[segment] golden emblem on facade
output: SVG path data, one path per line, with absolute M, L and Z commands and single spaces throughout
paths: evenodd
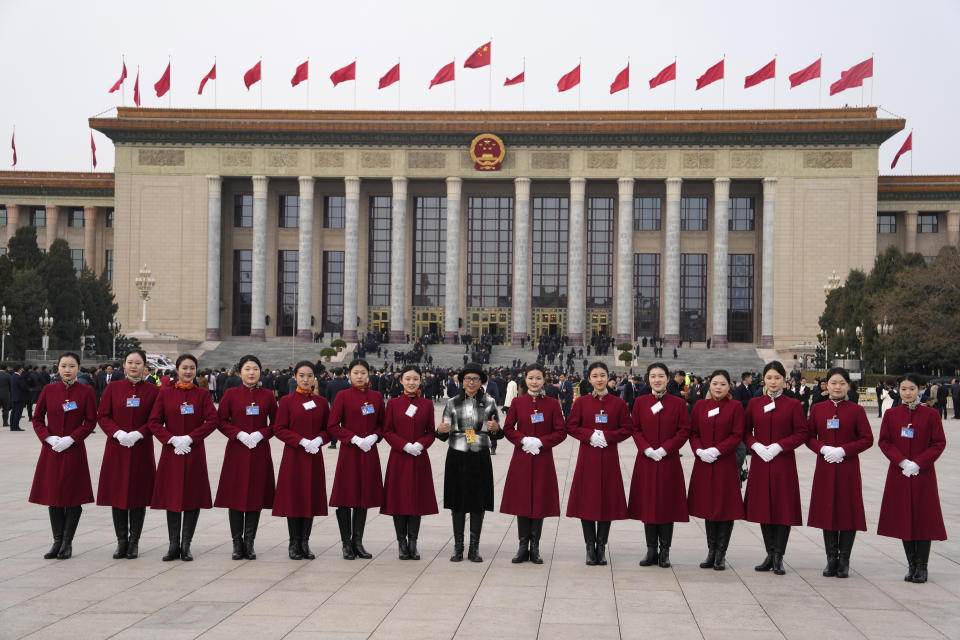
M 497 135 L 486 133 L 479 135 L 473 139 L 470 148 L 470 154 L 476 170 L 487 171 L 493 171 L 500 170 L 505 154 L 505 147 L 503 142 Z

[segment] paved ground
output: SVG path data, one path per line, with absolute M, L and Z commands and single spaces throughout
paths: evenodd
M 544 566 L 510 564 L 517 545 L 514 518 L 488 513 L 481 545 L 484 563 L 450 563 L 451 529 L 448 513 L 425 518 L 420 538 L 421 562 L 398 561 L 391 520 L 372 511 L 365 542 L 374 560 L 343 561 L 334 516 L 316 519 L 312 542 L 316 561 L 289 561 L 286 556 L 286 526 L 282 519 L 263 515 L 256 561 L 232 562 L 226 513 L 219 509 L 202 512 L 195 539 L 193 563 L 159 561 L 167 545 L 163 512 L 148 512 L 139 560 L 111 560 L 115 541 L 108 507 L 86 506 L 75 543 L 73 560 L 43 561 L 50 539 L 46 508 L 26 502 L 39 445 L 33 434 L 0 431 L 0 441 L 0 638 L 65 638 L 461 638 L 738 638 L 960 638 L 960 447 L 953 443 L 938 464 L 941 496 L 951 541 L 934 544 L 930 562 L 931 582 L 921 586 L 902 582 L 905 565 L 900 542 L 868 533 L 857 536 L 850 580 L 821 577 L 823 558 L 820 530 L 795 527 L 786 556 L 787 576 L 752 571 L 762 556 L 759 527 L 745 522 L 736 524 L 725 573 L 697 568 L 705 552 L 701 520 L 676 526 L 672 570 L 637 566 L 644 547 L 641 522 L 614 522 L 611 538 L 609 567 L 585 567 L 579 522 L 566 518 L 548 520 L 543 531 Z M 876 446 L 862 456 L 868 526 L 875 531 L 886 463 Z M 577 446 L 569 439 L 555 451 L 563 496 L 572 477 Z M 805 513 L 815 456 L 805 448 L 799 456 Z M 212 486 L 216 488 L 224 439 L 215 433 L 208 446 Z M 86 441 L 95 484 L 105 437 L 98 431 Z M 493 462 L 499 494 L 512 452 L 506 442 Z M 445 444 L 430 449 L 437 489 L 441 490 Z M 628 482 L 637 450 L 631 444 L 621 447 L 621 467 Z M 947 423 L 948 439 L 955 444 L 960 420 Z M 336 452 L 323 448 L 330 477 Z M 683 459 L 688 478 L 693 458 L 688 453 Z M 274 442 L 274 460 L 278 466 L 280 447 Z

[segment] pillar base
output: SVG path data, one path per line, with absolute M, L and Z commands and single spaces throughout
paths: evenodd
M 220 341 L 220 328 L 207 328 L 205 334 L 205 341 Z
M 250 335 L 250 342 L 265 342 L 265 329 L 252 329 Z
M 352 342 L 357 342 L 358 337 L 357 334 L 357 329 L 351 330 L 343 330 L 341 336 L 344 341 L 349 343 Z
M 728 348 L 729 344 L 726 335 L 713 335 L 711 342 L 711 348 Z
M 456 344 L 457 340 L 458 333 L 455 331 L 445 331 L 443 339 L 444 344 Z
M 297 331 L 296 338 L 296 342 L 308 343 L 313 341 L 312 331 L 308 329 L 301 329 Z
M 772 335 L 762 335 L 759 346 L 760 348 L 769 349 L 774 348 L 774 341 Z
M 526 332 L 513 332 L 512 335 L 512 342 L 511 340 L 513 346 L 520 346 L 522 342 L 524 345 L 529 344 L 528 335 Z
M 568 344 L 571 346 L 584 346 L 583 337 L 583 333 L 569 333 L 568 336 Z
M 633 340 L 630 334 L 622 333 L 624 334 L 616 334 L 615 340 L 618 345 L 624 343 L 628 343 L 633 344 Z
M 679 346 L 680 342 L 680 338 L 679 334 L 664 334 L 663 347 L 666 348 L 673 348 Z
M 390 342 L 393 344 L 405 344 L 405 332 L 401 330 L 402 331 L 390 330 Z

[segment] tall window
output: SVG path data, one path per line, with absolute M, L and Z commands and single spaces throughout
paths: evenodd
M 233 292 L 232 335 L 237 336 L 249 336 L 251 331 L 252 293 L 252 249 L 234 250 L 233 279 Z
M 634 258 L 634 336 L 659 337 L 660 271 L 660 253 L 635 253 Z
M 728 254 L 728 311 L 727 338 L 729 342 L 754 342 L 753 330 L 754 284 L 754 254 Z
M 877 233 L 887 233 L 891 234 L 896 233 L 896 214 L 878 214 L 878 226 Z
M 324 198 L 324 211 L 323 226 L 326 228 L 344 228 L 345 224 L 345 196 L 328 196 Z
M 68 227 L 75 228 L 82 228 L 85 226 L 84 213 L 84 208 L 68 208 Z
M 280 228 L 297 228 L 299 221 L 299 196 L 295 195 L 281 195 L 279 202 L 279 210 L 278 223 Z
M 754 198 L 750 197 L 732 197 L 729 201 L 728 231 L 753 231 L 755 228 L 755 217 Z
M 79 277 L 84 267 L 84 249 L 70 249 L 71 258 L 76 276 Z
M 917 233 L 938 233 L 938 213 L 922 213 L 917 216 Z
M 327 332 L 341 333 L 343 329 L 344 283 L 344 251 L 323 251 L 323 275 L 324 289 L 322 303 L 322 331 Z
M 509 197 L 468 197 L 468 258 L 467 307 L 510 307 L 512 303 L 513 216 L 513 199 Z
M 43 207 L 35 207 L 30 210 L 30 225 L 36 227 L 46 227 L 46 209 Z
M 295 331 L 295 321 L 298 278 L 298 250 L 279 250 L 278 257 L 277 324 L 277 336 L 293 336 Z
M 588 199 L 587 242 L 587 263 L 586 306 L 596 308 L 612 307 L 613 278 L 614 198 L 593 197 Z M 575 278 L 579 274 L 570 274 Z
M 532 243 L 532 273 L 531 282 L 533 307 L 554 308 L 563 308 L 567 306 L 568 228 L 568 197 L 534 197 L 532 203 L 533 220 Z
M 681 231 L 706 231 L 708 228 L 708 198 L 704 196 L 698 197 L 681 197 Z
M 418 197 L 414 199 L 415 215 L 415 225 L 413 306 L 439 307 L 444 305 L 445 291 L 446 256 L 446 197 Z
M 114 228 L 114 208 L 109 208 L 105 210 L 105 228 Z
M 7 210 L 5 206 L 0 205 L 0 226 L 6 227 L 8 223 Z
M 234 197 L 234 227 L 243 228 L 252 228 L 253 222 L 253 198 L 252 194 L 236 194 Z
M 368 306 L 390 306 L 391 250 L 391 196 L 375 196 L 370 198 L 369 215 L 368 286 Z
M 659 231 L 661 228 L 661 197 L 636 197 L 634 200 L 634 223 L 633 227 L 635 231 Z
M 707 277 L 707 254 L 681 254 L 680 293 L 681 300 L 680 319 L 680 335 L 682 340 L 705 341 L 706 337 L 706 299 Z
M 113 261 L 113 250 L 105 250 L 105 276 L 108 281 L 112 281 L 114 272 Z

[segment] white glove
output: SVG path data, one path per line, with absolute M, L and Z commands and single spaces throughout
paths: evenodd
M 655 461 L 659 461 L 656 452 L 651 447 L 647 447 L 644 451 L 644 455 L 651 459 Z
M 75 441 L 71 436 L 67 436 L 59 439 L 52 447 L 55 452 L 63 452 L 75 443 Z
M 903 475 L 907 477 L 911 477 L 919 474 L 920 468 L 916 463 L 910 460 L 906 459 L 900 462 L 900 466 L 902 470 Z
M 767 452 L 770 457 L 770 460 L 767 460 L 768 462 L 783 452 L 783 447 L 776 443 L 773 443 L 766 448 Z
M 608 446 L 603 430 L 595 430 L 591 437 L 590 444 L 595 447 L 603 448 Z
M 303 447 L 308 453 L 315 455 L 319 451 L 319 447 L 314 445 L 313 441 L 302 438 L 299 443 L 299 446 Z
M 353 436 L 350 441 L 353 444 L 359 447 L 360 447 L 363 441 L 360 437 L 356 436 Z
M 355 436 L 351 439 L 351 443 L 355 444 L 360 449 L 365 452 L 370 452 L 371 446 L 366 438 L 362 438 Z
M 412 443 L 414 447 L 416 447 L 419 453 L 423 453 L 424 449 L 425 451 L 424 445 L 418 442 L 414 442 L 416 443 Z
M 845 453 L 842 448 L 836 447 L 824 446 L 821 450 L 821 454 L 823 455 L 825 460 L 829 463 L 838 463 L 843 460 Z
M 529 437 L 523 437 L 521 441 L 521 445 L 523 450 L 527 450 L 533 438 Z M 592 440 L 593 439 L 593 435 L 592 434 L 591 439 Z
M 771 453 L 767 447 L 763 445 L 756 441 L 751 447 L 754 453 L 759 457 L 765 462 L 770 462 L 772 459 Z
M 249 448 L 250 446 L 248 441 L 250 436 L 249 432 L 241 431 L 236 435 L 236 439 Z
M 260 432 L 254 432 L 249 434 L 244 444 L 250 449 L 254 449 L 264 438 Z
M 403 450 L 410 455 L 415 457 L 421 454 L 417 447 L 412 443 L 408 443 L 403 446 Z
M 714 459 L 714 461 L 718 459 L 721 455 L 721 453 L 718 448 L 714 447 L 709 447 L 706 451 L 711 454 Z
M 368 451 L 373 448 L 376 444 L 378 440 L 378 436 L 375 434 L 371 434 L 364 438 L 364 440 L 367 444 L 367 449 Z
M 54 447 L 61 438 L 58 436 L 52 435 L 47 437 L 44 441 L 46 443 Z
M 537 453 L 543 447 L 543 443 L 539 438 L 533 437 L 529 437 L 529 448 L 537 450 Z M 604 444 L 606 444 L 605 436 L 604 438 Z
M 715 462 L 717 458 L 713 455 L 710 449 L 697 449 L 695 452 L 698 457 L 704 462 L 709 464 Z
M 115 431 L 112 437 L 118 441 L 122 446 L 131 446 L 125 443 L 125 439 L 129 433 L 121 429 L 117 429 L 119 430 Z
M 312 445 L 318 448 L 322 446 L 323 444 L 323 440 L 321 436 L 317 436 L 317 437 L 311 440 Z
M 663 447 L 659 447 L 655 452 L 658 456 L 657 461 L 661 460 L 667 456 L 667 452 Z

